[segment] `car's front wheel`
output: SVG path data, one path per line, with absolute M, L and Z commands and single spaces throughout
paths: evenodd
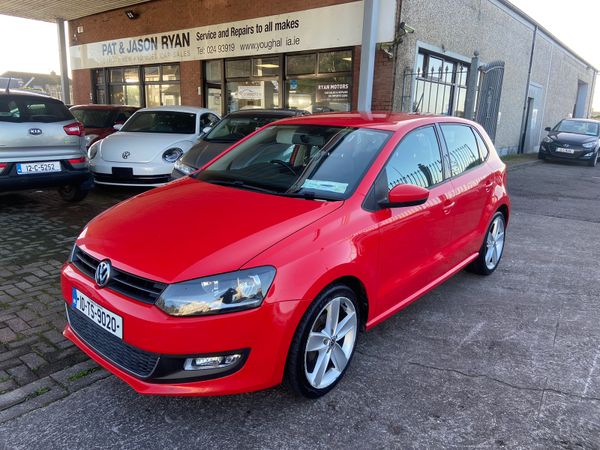
M 506 220 L 503 212 L 496 212 L 491 221 L 486 233 L 485 238 L 477 259 L 467 268 L 471 271 L 483 275 L 489 275 L 495 271 L 502 257 L 505 243 Z
M 597 165 L 600 152 L 600 150 L 596 152 L 590 160 L 589 162 L 588 160 L 588 165 L 592 167 L 596 167 Z
M 83 188 L 81 184 L 77 185 L 70 184 L 70 185 L 61 186 L 58 190 L 58 192 L 62 199 L 68 202 L 77 202 L 83 200 L 89 193 L 90 189 L 86 188 Z
M 334 388 L 343 376 L 349 365 L 355 350 L 359 328 L 360 319 L 359 307 L 356 295 L 353 290 L 344 285 L 335 285 L 323 291 L 311 305 L 299 325 L 290 348 L 287 365 L 287 381 L 294 391 L 309 398 L 317 398 L 324 395 Z

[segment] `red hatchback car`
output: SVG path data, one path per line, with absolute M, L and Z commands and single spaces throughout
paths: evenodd
M 81 233 L 61 274 L 68 321 L 64 334 L 92 358 L 143 394 L 178 395 L 207 395 L 232 394 L 263 389 L 279 384 L 285 375 L 296 392 L 314 398 L 327 393 L 341 380 L 352 358 L 359 332 L 373 327 L 466 267 L 482 275 L 494 272 L 502 256 L 510 205 L 506 189 L 506 170 L 484 130 L 477 124 L 457 118 L 411 115 L 342 113 L 287 119 L 273 123 L 248 136 L 194 174 L 121 203 L 90 222 Z
M 89 148 L 93 143 L 106 137 L 116 132 L 114 125 L 123 125 L 129 117 L 140 108 L 135 107 L 118 105 L 101 105 L 91 104 L 89 105 L 77 105 L 70 108 L 71 112 L 78 121 L 84 124 L 85 130 L 86 146 Z

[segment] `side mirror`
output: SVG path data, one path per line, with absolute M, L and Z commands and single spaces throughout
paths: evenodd
M 206 134 L 211 131 L 212 127 L 210 126 L 208 126 L 204 128 L 202 130 L 203 135 L 204 134 Z
M 113 128 L 114 130 L 119 131 L 122 129 L 123 125 L 124 124 L 117 124 L 119 123 L 115 124 L 114 123 Z
M 548 132 L 552 131 L 551 127 L 546 127 L 545 130 L 546 131 Z
M 408 184 L 399 184 L 389 191 L 387 200 L 379 202 L 379 206 L 383 208 L 389 208 L 415 206 L 423 204 L 429 199 L 429 190 L 419 186 Z

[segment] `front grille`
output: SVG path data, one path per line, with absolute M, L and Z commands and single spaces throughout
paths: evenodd
M 152 304 L 156 302 L 167 285 L 133 275 L 112 267 L 111 274 L 111 278 L 107 286 L 107 288 L 139 301 Z M 99 260 L 84 252 L 78 246 L 74 252 L 72 262 L 79 270 L 90 278 L 94 279 Z
M 155 369 L 159 361 L 159 355 L 158 355 L 141 350 L 129 345 L 117 337 L 106 331 L 96 325 L 82 313 L 67 306 L 67 313 L 69 324 L 78 337 L 99 354 L 111 362 L 123 369 L 139 377 L 146 378 L 150 376 Z

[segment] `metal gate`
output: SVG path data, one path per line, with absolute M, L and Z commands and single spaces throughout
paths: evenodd
M 502 61 L 495 61 L 480 67 L 480 85 L 475 120 L 482 125 L 492 140 L 495 140 L 496 130 L 497 126 L 505 63 Z

